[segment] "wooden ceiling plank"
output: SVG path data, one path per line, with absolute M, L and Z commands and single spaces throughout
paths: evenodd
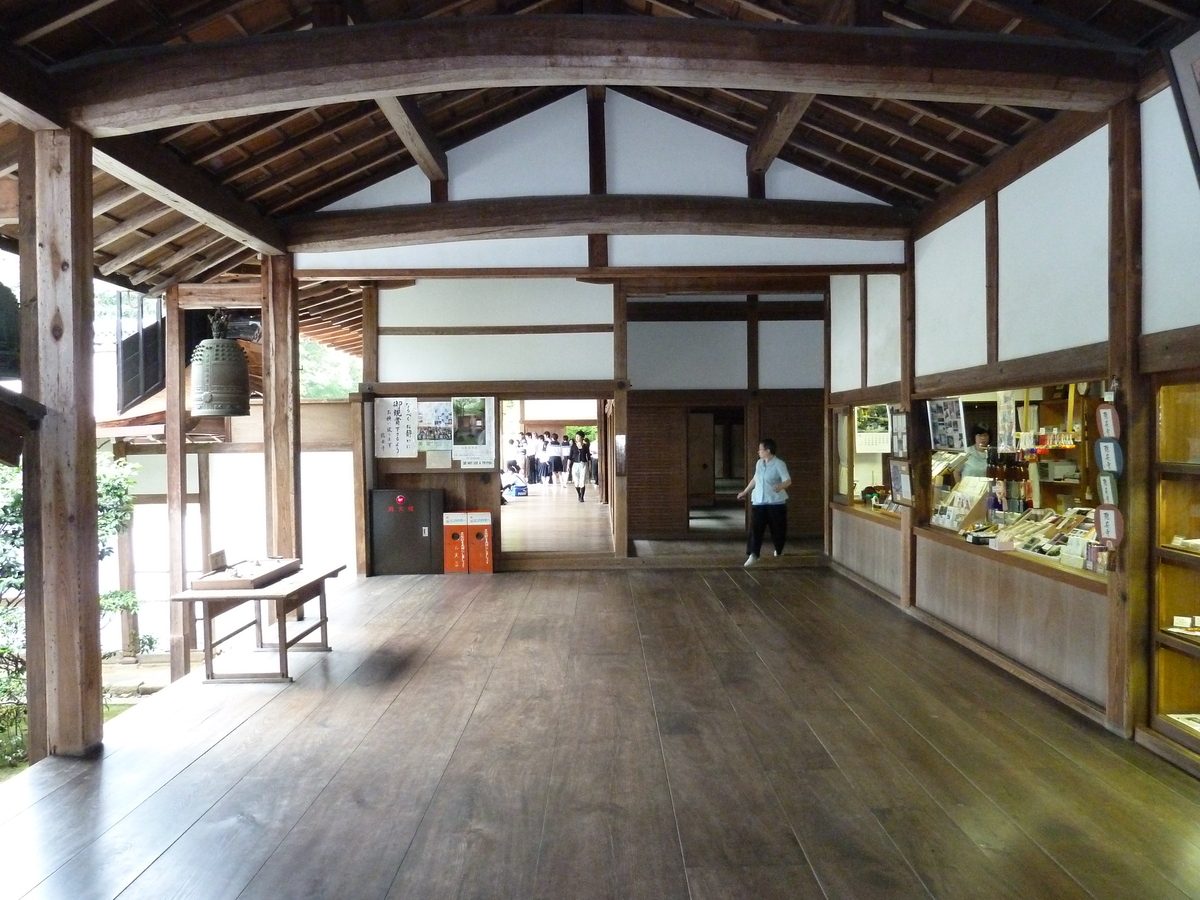
M 59 0 L 59 2 L 44 2 L 30 13 L 5 27 L 4 31 L 9 42 L 17 46 L 24 46 L 113 3 L 117 0 L 90 0 L 83 2 L 76 0 Z
M 1033 3 L 1028 0 L 975 0 L 986 6 L 999 10 L 1012 13 L 1026 20 L 1036 22 L 1054 29 L 1067 36 L 1104 46 L 1109 46 L 1126 49 L 1132 45 L 1118 37 L 1045 6 Z
M 307 188 L 289 194 L 287 198 L 270 207 L 271 215 L 278 215 L 301 204 L 313 197 L 322 197 L 322 206 L 330 190 L 340 183 L 361 176 L 386 163 L 400 157 L 408 158 L 407 149 L 401 146 L 384 152 L 380 156 L 361 165 L 342 172 L 334 176 L 328 176 L 319 182 L 315 182 Z
M 100 249 L 122 238 L 139 230 L 165 216 L 175 212 L 171 208 L 163 205 L 156 200 L 152 200 L 148 206 L 129 216 L 104 232 L 96 234 L 94 241 L 94 249 Z
M 238 147 L 242 144 L 283 126 L 314 111 L 310 108 L 302 108 L 282 113 L 259 117 L 244 125 L 220 136 L 212 142 L 204 145 L 200 150 L 198 155 L 190 157 L 189 161 L 194 165 L 204 165 L 217 157 Z
M 230 241 L 230 245 L 212 255 L 180 271 L 163 282 L 156 284 L 147 290 L 147 295 L 158 296 L 171 287 L 189 281 L 195 280 L 207 272 L 212 277 L 257 254 L 254 250 Z
M 391 135 L 391 131 L 383 131 L 364 136 L 352 142 L 338 143 L 317 155 L 303 157 L 298 164 L 247 187 L 242 193 L 247 201 L 260 200 L 276 190 L 289 186 L 293 181 L 322 167 L 335 162 L 342 158 L 364 150 L 372 145 L 385 141 Z
M 817 120 L 811 119 L 804 123 L 807 128 L 827 136 L 837 141 L 854 146 L 865 152 L 890 161 L 897 165 L 922 174 L 945 185 L 953 185 L 958 183 L 960 179 L 926 162 L 918 157 L 891 146 L 885 148 L 865 138 L 861 133 L 839 128 Z
M 1015 145 L 1019 139 L 987 124 L 978 119 L 933 104 L 889 98 L 889 102 L 893 102 L 919 113 L 992 142 L 1002 149 Z
M 190 257 L 200 254 L 209 248 L 225 240 L 223 236 L 214 232 L 209 231 L 182 247 L 165 259 L 154 262 L 151 266 L 130 276 L 130 280 L 137 284 L 145 283 L 158 277 Z
M 818 98 L 816 102 L 827 109 L 873 126 L 969 166 L 980 168 L 986 166 L 989 161 L 987 157 L 959 144 L 911 125 L 906 121 L 877 110 L 864 108 L 856 104 L 831 98 Z
M 169 21 L 133 35 L 122 42 L 121 47 L 149 46 L 163 44 L 190 32 L 204 27 L 229 16 L 241 9 L 259 2 L 261 0 L 209 0 L 182 14 L 173 16 Z
M 127 202 L 140 195 L 140 191 L 135 187 L 122 183 L 95 199 L 93 203 L 93 217 L 98 217 Z
M 264 253 L 283 253 L 283 237 L 275 223 L 210 179 L 203 172 L 185 164 L 163 147 L 138 136 L 101 139 L 94 144 L 93 160 L 98 167 L 194 220 Z
M 499 16 L 411 21 L 260 36 L 246 40 L 160 47 L 115 58 L 81 59 L 57 68 L 56 85 L 78 124 L 98 136 L 168 127 L 191 122 L 352 100 L 492 86 L 674 83 L 678 86 L 717 86 L 798 93 L 870 96 L 886 95 L 911 99 L 1101 110 L 1131 94 L 1137 82 L 1138 55 L 1071 42 L 977 33 L 760 25 L 708 20 L 668 21 L 629 16 Z M 625 64 L 612 66 L 613 44 L 625 47 Z
M 840 154 L 809 141 L 793 137 L 788 146 L 796 149 L 807 155 L 826 161 L 836 167 L 842 168 L 881 183 L 924 201 L 934 200 L 936 195 L 930 191 L 903 179 L 884 172 L 877 168 L 848 159 L 845 155 Z
M 188 234 L 201 226 L 193 221 L 186 219 L 168 228 L 109 260 L 100 266 L 100 270 L 104 275 L 108 275 L 135 262 L 151 252 Z
M 375 101 L 417 164 L 430 181 L 447 181 L 449 177 L 446 151 L 413 97 L 379 97 Z
M 375 114 L 375 107 L 368 107 L 365 112 L 362 107 L 356 107 L 343 113 L 321 121 L 317 127 L 305 131 L 274 145 L 264 152 L 248 156 L 245 161 L 220 172 L 221 184 L 232 184 L 242 178 L 314 143 L 329 138 L 331 133 L 347 127 L 352 127 L 371 119 Z
M 786 200 L 751 200 L 746 198 L 614 195 L 585 195 L 558 197 L 527 197 L 460 201 L 438 204 L 398 206 L 384 209 L 314 214 L 296 217 L 285 224 L 292 252 L 356 249 L 502 237 L 678 233 L 777 236 L 840 237 L 873 240 L 903 239 L 907 232 L 908 215 L 882 205 Z

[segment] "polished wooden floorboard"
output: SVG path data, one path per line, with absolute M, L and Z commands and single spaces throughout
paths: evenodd
M 827 568 L 612 570 L 342 579 L 331 602 L 331 654 L 294 654 L 294 684 L 204 685 L 192 675 L 111 722 L 99 761 L 48 760 L 0 786 L 1 897 L 396 900 L 403 898 L 763 898 L 871 900 L 878 898 L 1200 898 L 1200 783 L 1133 744 L 1110 735 L 828 570 Z

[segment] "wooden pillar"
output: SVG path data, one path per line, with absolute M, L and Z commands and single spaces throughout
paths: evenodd
M 823 492 L 823 553 L 832 559 L 833 551 L 832 512 L 833 497 L 837 492 L 837 480 L 839 476 L 839 464 L 837 452 L 836 416 L 831 406 L 831 359 L 832 349 L 831 326 L 831 287 L 827 287 L 823 300 L 823 315 L 824 331 L 823 338 L 824 360 L 824 420 L 825 436 L 823 457 L 825 488 Z M 754 472 L 753 466 L 747 472 Z
M 367 282 L 362 285 L 362 381 L 373 384 L 379 380 L 378 326 L 379 290 L 377 282 Z
M 24 393 L 47 407 L 47 414 L 26 445 L 24 491 L 26 554 L 26 612 L 29 677 L 30 758 L 35 761 L 49 754 L 79 756 L 97 752 L 102 739 L 101 659 L 99 634 L 96 442 L 93 396 L 92 193 L 91 139 L 80 130 L 22 131 L 19 151 L 21 248 L 22 378 Z
M 263 260 L 263 370 L 264 459 L 266 471 L 266 507 L 268 554 L 275 556 L 302 558 L 300 512 L 299 334 L 297 289 L 293 271 L 293 256 L 287 254 L 266 256 Z
M 589 155 L 589 193 L 593 195 L 603 195 L 607 193 L 607 169 L 605 107 L 606 87 L 593 85 L 587 88 L 587 112 Z M 588 268 L 604 268 L 609 265 L 608 234 L 588 234 Z
M 366 425 L 365 406 L 366 401 L 362 394 L 352 394 L 349 399 L 352 434 L 353 481 L 356 560 L 356 571 L 359 576 L 369 575 L 370 565 L 368 546 L 367 517 L 369 513 L 368 492 L 374 481 L 369 478 L 367 469 L 369 456 L 366 450 L 367 439 L 365 429 Z M 371 462 L 371 469 L 375 468 Z
M 627 423 L 628 393 L 631 386 L 628 380 L 628 335 L 627 296 L 625 286 L 619 282 L 614 289 L 613 339 L 614 343 L 614 377 L 616 384 L 613 401 L 613 445 L 611 514 L 613 518 L 614 550 L 617 558 L 629 557 L 627 482 L 627 472 L 626 468 L 628 427 Z
M 902 408 L 908 411 L 908 457 L 911 466 L 916 456 L 914 449 L 915 422 L 913 393 L 914 389 L 915 303 L 914 243 L 910 236 L 905 245 L 905 270 L 901 277 L 900 361 L 901 373 L 900 393 Z M 922 519 L 914 498 L 914 505 L 901 507 L 901 556 L 900 607 L 907 609 L 916 606 L 916 546 L 915 525 Z M 927 487 L 921 494 L 928 500 L 929 492 Z M 912 479 L 916 477 L 916 472 L 910 469 Z
M 116 544 L 116 553 L 118 564 L 119 589 L 125 591 L 136 591 L 133 533 L 132 517 L 128 526 L 117 535 Z M 140 628 L 137 612 L 122 610 L 120 614 L 122 655 L 121 662 L 137 663 Z M 115 459 L 127 459 L 127 445 L 124 439 L 117 438 L 113 445 L 113 454 Z
M 1115 399 L 1121 419 L 1126 468 L 1119 484 L 1119 506 L 1126 524 L 1127 541 L 1116 555 L 1117 567 L 1109 576 L 1109 677 L 1106 726 L 1114 732 L 1130 737 L 1136 728 L 1148 724 L 1149 692 L 1148 644 L 1151 632 L 1149 597 L 1152 589 L 1151 564 L 1155 537 L 1146 525 L 1153 521 L 1153 430 L 1155 403 L 1149 378 L 1140 374 L 1139 341 L 1142 314 L 1141 291 L 1141 155 L 1139 107 L 1135 100 L 1127 99 L 1110 110 L 1110 272 L 1109 367 L 1116 389 Z
M 166 406 L 165 425 L 168 537 L 169 553 L 169 590 L 172 595 L 187 589 L 186 554 L 186 424 L 188 404 L 184 388 L 184 373 L 187 363 L 184 357 L 184 315 L 180 307 L 178 285 L 167 289 L 165 308 L 165 389 Z M 190 604 L 171 602 L 170 607 L 170 664 L 172 681 L 177 680 L 190 672 L 190 650 L 195 644 Z

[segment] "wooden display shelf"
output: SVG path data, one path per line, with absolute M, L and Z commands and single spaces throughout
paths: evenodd
M 1160 546 L 1154 550 L 1159 562 L 1166 562 L 1194 569 L 1200 570 L 1200 554 L 1183 551 L 1168 547 Z
M 301 566 L 301 560 L 290 558 L 273 558 L 262 560 L 247 560 L 236 563 L 225 568 L 206 573 L 198 578 L 192 580 L 190 586 L 192 590 L 238 590 L 255 589 L 266 586 L 299 570 Z
M 933 525 L 915 527 L 916 532 L 947 546 L 959 548 L 965 552 L 984 555 L 988 558 L 1071 585 L 1082 588 L 1099 595 L 1107 595 L 1107 578 L 1103 575 L 1066 567 L 1051 559 L 1017 551 L 998 551 L 986 546 L 971 544 L 956 532 Z
M 1168 647 L 1193 657 L 1200 659 L 1200 634 L 1194 638 L 1161 630 L 1156 633 L 1156 641 L 1158 645 Z
M 1165 715 L 1160 714 L 1154 716 L 1152 720 L 1152 726 L 1155 731 L 1166 738 L 1186 748 L 1194 753 L 1200 753 L 1200 731 L 1195 730 Z
M 833 503 L 832 508 L 836 511 L 852 514 L 898 529 L 900 525 L 900 513 L 876 509 L 860 504 L 849 504 Z

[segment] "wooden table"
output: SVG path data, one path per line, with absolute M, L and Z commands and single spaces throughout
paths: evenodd
M 293 681 L 288 672 L 287 650 L 329 652 L 328 642 L 325 579 L 338 575 L 346 566 L 340 565 L 333 568 L 304 568 L 271 584 L 256 588 L 217 590 L 187 590 L 170 597 L 173 602 L 200 604 L 202 611 L 206 683 L 221 682 L 268 682 Z M 256 647 L 261 650 L 277 650 L 279 659 L 278 673 L 215 673 L 213 665 L 214 648 L 250 627 L 255 627 Z M 215 640 L 213 622 L 218 615 L 234 609 L 248 602 L 253 602 L 254 618 Z M 287 615 L 300 609 L 313 598 L 319 600 L 319 615 L 316 621 L 289 639 L 287 635 Z M 275 617 L 278 637 L 277 642 L 265 643 L 262 611 L 264 602 L 270 605 Z M 299 642 L 305 637 L 319 629 L 319 641 Z

